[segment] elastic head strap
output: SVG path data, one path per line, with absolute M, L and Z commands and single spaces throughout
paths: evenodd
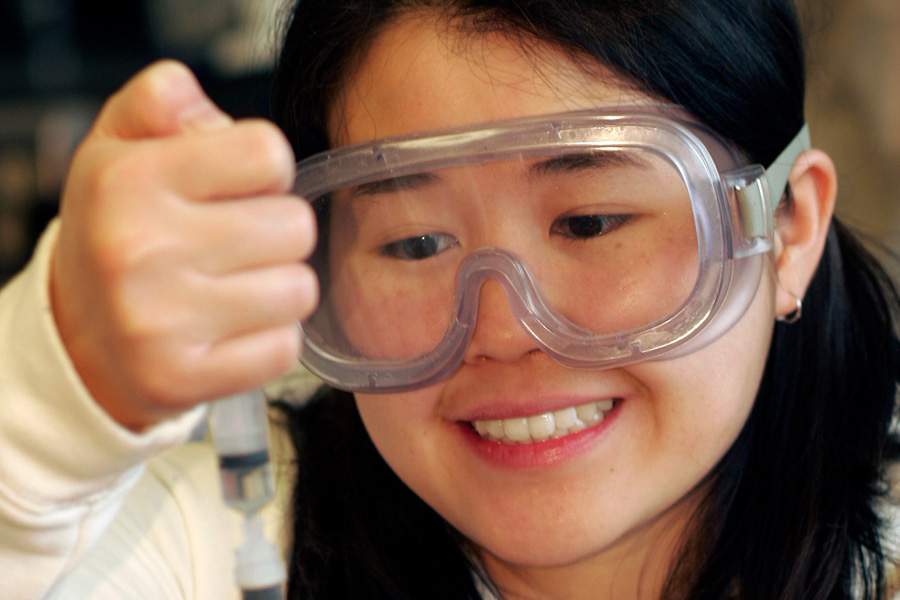
M 790 171 L 795 161 L 800 154 L 811 147 L 809 129 L 808 124 L 804 123 L 803 127 L 788 145 L 766 170 L 769 191 L 772 204 L 771 209 L 773 213 L 786 189 Z

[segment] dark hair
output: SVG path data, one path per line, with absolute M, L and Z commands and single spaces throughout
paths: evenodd
M 741 598 L 745 600 L 878 598 L 883 596 L 885 556 L 876 504 L 885 493 L 884 466 L 897 452 L 890 430 L 900 359 L 893 323 L 898 304 L 896 292 L 879 265 L 840 223 L 833 220 L 822 259 L 805 297 L 801 322 L 791 325 L 777 323 L 762 383 L 753 410 L 738 439 L 708 477 L 709 490 L 684 543 L 683 560 L 672 566 L 665 598 Z M 644 2 L 621 0 L 457 0 L 438 2 L 423 0 L 300 0 L 293 10 L 273 88 L 273 113 L 301 157 L 326 148 L 328 111 L 374 36 L 395 18 L 411 10 L 433 10 L 473 32 L 497 30 L 548 42 L 586 63 L 600 63 L 647 94 L 674 101 L 739 146 L 753 162 L 769 164 L 796 134 L 803 122 L 805 74 L 803 48 L 795 10 L 790 0 L 711 0 Z M 329 390 L 304 409 L 284 409 L 299 458 L 295 493 L 290 598 L 478 598 L 470 573 L 477 572 L 459 535 L 397 479 L 370 442 L 349 395 Z

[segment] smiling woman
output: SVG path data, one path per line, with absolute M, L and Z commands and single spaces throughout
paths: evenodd
M 199 403 L 259 386 L 299 360 L 326 384 L 304 404 L 280 403 L 274 425 L 278 482 L 293 498 L 265 514 L 289 555 L 288 598 L 845 600 L 887 598 L 893 548 L 886 471 L 899 448 L 891 430 L 900 363 L 897 293 L 878 265 L 833 216 L 837 185 L 832 160 L 811 146 L 803 113 L 804 67 L 794 8 L 788 0 L 710 0 L 649 3 L 560 0 L 298 0 L 287 29 L 272 96 L 276 118 L 287 139 L 269 123 L 232 121 L 211 105 L 184 67 L 164 62 L 143 72 L 111 99 L 71 165 L 61 219 L 49 229 L 31 266 L 0 295 L 0 339 L 30 340 L 23 352 L 0 349 L 6 418 L 0 428 L 0 572 L 14 572 L 13 593 L 60 598 L 177 597 L 222 600 L 238 593 L 223 575 L 231 565 L 229 522 L 210 503 L 218 494 L 212 452 L 194 443 L 147 462 L 147 457 L 184 440 L 202 417 Z M 46 445 L 60 436 L 78 452 L 60 453 Z
M 357 389 L 356 402 L 366 430 L 385 461 L 409 488 L 467 538 L 492 580 L 513 597 L 554 592 L 563 596 L 601 589 L 613 597 L 662 586 L 681 535 L 702 496 L 700 484 L 736 438 L 749 414 L 765 359 L 773 313 L 773 270 L 768 270 L 757 294 L 763 257 L 750 277 L 735 283 L 747 314 L 715 343 L 673 359 L 667 354 L 699 333 L 722 301 L 706 291 L 726 292 L 735 248 L 721 248 L 730 220 L 722 215 L 735 195 L 716 197 L 714 152 L 724 173 L 738 166 L 723 142 L 697 157 L 703 145 L 695 135 L 675 144 L 680 127 L 658 119 L 642 125 L 639 105 L 652 101 L 607 78 L 574 69 L 555 69 L 567 56 L 552 46 L 526 57 L 506 35 L 488 34 L 474 43 L 428 14 L 398 20 L 377 36 L 347 86 L 365 88 L 365 94 L 349 94 L 337 113 L 348 117 L 339 128 L 347 143 L 366 141 L 373 130 L 395 132 L 561 113 L 611 98 L 630 102 L 609 120 L 591 124 L 589 141 L 578 141 L 562 156 L 615 152 L 621 160 L 592 160 L 604 169 L 565 169 L 539 156 L 440 170 L 428 185 L 383 198 L 346 228 L 341 193 L 329 205 L 328 287 L 321 302 L 361 356 L 405 362 L 436 347 L 425 362 L 442 365 L 444 348 L 454 361 L 436 376 L 404 382 L 383 366 L 371 388 Z M 519 310 L 513 310 L 493 281 L 456 279 L 460 264 L 483 258 L 482 248 L 500 248 L 533 285 L 520 300 L 506 270 L 496 277 Z M 455 240 L 444 252 L 414 262 L 384 255 L 384 243 L 434 230 Z M 625 222 L 609 234 L 576 240 L 558 232 L 566 217 L 626 214 Z M 554 439 L 521 445 L 557 412 L 563 421 L 574 412 L 577 419 Z M 457 97 L 479 99 L 476 103 L 417 103 L 442 84 L 449 72 Z M 545 116 L 562 139 L 571 138 L 567 121 Z M 492 421 L 499 441 L 473 434 Z M 451 303 L 474 307 L 467 319 Z M 382 384 L 396 393 L 372 395 Z M 717 366 L 714 380 L 703 376 L 711 365 Z M 414 140 L 418 149 L 427 146 L 421 135 Z M 452 336 L 459 325 L 469 333 Z M 390 145 L 378 142 L 383 157 Z M 440 345 L 452 337 L 458 346 Z
M 347 1 L 340 31 L 319 30 L 322 9 L 299 5 L 285 43 L 275 105 L 300 157 L 334 144 L 352 146 L 326 154 L 336 164 L 355 164 L 353 152 L 378 158 L 369 171 L 342 171 L 367 180 L 315 202 L 320 220 L 319 272 L 324 291 L 318 314 L 304 324 L 304 362 L 333 386 L 355 391 L 355 411 L 338 391 L 291 418 L 300 457 L 335 433 L 301 424 L 316 413 L 340 412 L 361 439 L 328 464 L 355 479 L 368 463 L 367 490 L 389 490 L 376 499 L 338 487 L 325 496 L 350 494 L 344 511 L 365 515 L 348 523 L 329 520 L 320 508 L 316 466 L 297 483 L 295 540 L 294 589 L 343 594 L 463 597 L 467 571 L 478 573 L 504 598 L 789 598 L 878 597 L 883 563 L 873 508 L 880 457 L 887 449 L 896 357 L 889 324 L 860 323 L 852 314 L 880 296 L 878 271 L 833 219 L 834 173 L 827 156 L 804 148 L 802 55 L 790 4 L 635 7 L 560 2 L 510 6 L 504 3 L 390 3 L 373 12 Z M 514 156 L 492 154 L 491 136 L 537 119 L 557 136 L 580 111 L 615 114 L 607 142 L 567 149 L 551 160 L 512 143 Z M 685 168 L 679 153 L 634 141 L 627 119 L 650 112 L 688 128 L 691 148 L 703 148 L 715 176 Z M 377 558 L 333 548 L 320 564 L 322 540 L 338 533 L 397 551 Z M 755 163 L 768 167 L 761 208 L 747 201 L 752 175 L 730 187 L 728 173 Z M 856 344 L 888 351 L 883 371 L 849 359 L 844 334 L 867 337 Z M 854 426 L 846 427 L 848 382 L 862 380 L 873 394 L 853 394 Z M 846 268 L 864 274 L 847 297 L 836 291 Z M 860 461 L 831 470 L 842 446 L 857 448 Z M 772 325 L 799 308 L 806 299 L 800 325 Z M 461 570 L 452 594 L 444 587 L 452 564 Z M 837 539 L 820 526 L 841 522 L 846 534 Z M 345 572 L 337 588 L 316 572 Z M 406 142 L 425 167 L 403 161 Z M 849 497 L 834 493 L 852 481 L 861 487 Z M 826 330 L 842 338 L 830 346 L 819 341 Z M 372 566 L 358 575 L 345 575 L 359 561 Z M 299 165 L 298 190 L 303 194 L 305 163 Z M 701 200 L 712 178 L 712 203 Z M 599 160 L 601 156 L 636 157 L 626 161 Z

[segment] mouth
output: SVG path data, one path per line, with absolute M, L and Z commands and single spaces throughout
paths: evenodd
M 621 398 L 607 398 L 596 401 L 548 412 L 527 416 L 502 419 L 480 420 L 470 422 L 471 426 L 482 439 L 502 444 L 531 444 L 552 439 L 557 439 L 580 432 L 600 424 L 609 413 L 621 402 Z

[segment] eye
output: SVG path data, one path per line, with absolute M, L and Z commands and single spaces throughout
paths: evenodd
M 634 215 L 598 215 L 579 215 L 563 217 L 556 220 L 551 227 L 551 233 L 555 233 L 570 239 L 581 240 L 595 238 L 609 233 L 634 219 Z
M 403 260 L 421 260 L 429 258 L 458 245 L 458 241 L 454 236 L 447 234 L 428 234 L 399 240 L 383 246 L 381 254 Z

